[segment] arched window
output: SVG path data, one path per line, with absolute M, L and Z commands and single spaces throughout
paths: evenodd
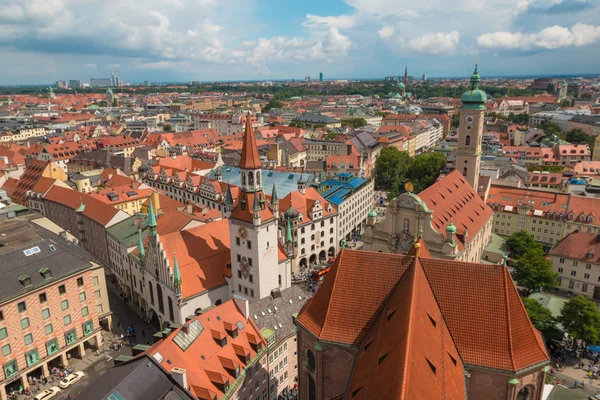
M 242 173 L 242 185 L 245 186 L 246 184 L 246 174 L 244 173 Z
M 465 145 L 468 146 L 470 145 L 471 138 L 470 135 L 467 135 L 465 138 Z
M 222 304 L 222 300 L 221 299 L 218 299 L 217 301 L 216 299 L 215 306 L 221 305 Z
M 248 175 L 248 184 L 249 186 L 253 186 L 254 184 L 254 177 L 253 172 L 249 172 Z
M 153 288 L 151 283 L 149 283 L 149 288 L 151 304 L 154 305 L 154 297 Z
M 256 174 L 256 181 L 257 185 L 260 185 L 260 171 L 257 171 Z
M 169 320 L 172 322 L 174 322 L 173 306 L 173 302 L 171 298 L 172 297 L 168 297 L 168 301 L 169 315 Z
M 527 386 L 521 389 L 518 394 L 516 400 L 530 400 L 531 396 L 531 391 L 529 387 Z
M 316 364 L 315 359 L 313 352 L 309 349 L 307 349 L 306 352 L 306 358 L 307 366 L 312 373 L 315 369 Z
M 310 400 L 316 400 L 316 387 L 314 379 L 311 375 L 307 374 L 308 398 Z
M 467 167 L 464 167 L 463 170 L 463 176 L 466 177 L 467 175 Z
M 164 302 L 163 300 L 162 289 L 158 282 L 156 285 L 156 288 L 158 300 L 159 311 L 164 314 Z

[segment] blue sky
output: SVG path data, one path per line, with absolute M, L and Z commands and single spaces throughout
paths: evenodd
M 302 78 L 323 72 L 326 78 L 371 78 L 403 74 L 405 64 L 413 76 L 465 76 L 470 74 L 475 59 L 479 58 L 481 75 L 502 75 L 600 73 L 600 0 L 410 0 L 316 0 L 294 1 L 271 0 L 55 0 L 0 0 L 0 58 L 3 62 L 0 84 L 28 84 L 49 83 L 61 79 L 80 79 L 87 82 L 92 77 L 108 77 L 114 69 L 125 82 Z

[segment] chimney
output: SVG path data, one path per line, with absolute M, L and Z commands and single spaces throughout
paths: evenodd
M 182 387 L 187 390 L 188 389 L 186 371 L 185 369 L 174 367 L 171 371 L 172 376 L 177 383 Z
M 240 310 L 244 316 L 245 319 L 248 319 L 250 314 L 249 307 L 249 301 L 246 299 L 237 295 L 234 295 L 233 299 L 234 299 L 236 305 Z

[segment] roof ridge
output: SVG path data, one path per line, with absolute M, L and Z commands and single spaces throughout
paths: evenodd
M 328 302 L 327 309 L 325 313 L 325 317 L 318 337 L 322 336 L 323 331 L 327 325 L 327 321 L 330 314 L 330 309 L 333 302 L 332 300 L 336 285 L 338 275 L 339 271 L 339 267 L 341 264 L 342 256 L 345 250 L 342 249 L 335 262 L 335 274 L 334 274 L 336 279 L 332 278 L 334 283 L 332 285 L 330 298 Z
M 422 268 L 419 258 L 415 257 L 414 261 L 407 269 L 399 281 L 400 282 L 406 277 L 408 273 L 412 273 L 411 296 L 411 304 L 409 310 L 409 315 L 404 359 L 405 357 L 405 369 L 400 387 L 400 394 L 399 399 L 402 399 L 406 389 L 408 370 L 411 366 L 408 364 L 410 352 L 409 347 L 410 349 L 412 341 L 414 326 L 413 320 L 416 301 L 416 294 L 417 268 Z M 410 279 L 409 275 L 406 279 Z M 395 290 L 397 290 L 397 285 Z M 427 281 L 426 275 L 425 277 Z
M 540 333 L 533 325 L 530 319 L 526 309 L 520 297 L 517 292 L 517 294 L 519 301 L 520 306 L 522 310 L 527 316 L 528 326 L 535 337 L 538 333 Z M 539 349 L 544 353 L 546 353 L 546 349 L 541 347 L 539 340 L 535 340 L 536 344 L 537 344 Z M 516 288 L 514 282 L 511 277 L 510 282 L 512 282 L 512 288 L 516 290 Z M 506 267 L 504 267 L 504 275 L 508 274 L 508 271 Z M 507 303 L 507 306 L 510 307 L 510 303 Z M 512 340 L 512 335 L 511 338 Z
M 506 278 L 507 268 L 503 267 L 502 279 L 504 288 L 505 302 L 505 310 L 507 321 L 508 339 L 509 353 L 509 357 L 512 364 L 513 370 L 517 371 L 516 364 L 514 357 L 513 350 L 513 341 L 511 325 L 510 306 L 508 291 L 507 282 L 507 276 Z

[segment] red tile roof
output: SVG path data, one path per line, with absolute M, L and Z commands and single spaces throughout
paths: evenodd
M 530 322 L 511 277 L 506 268 L 499 266 L 426 258 L 422 254 L 419 259 L 456 347 L 464 363 L 490 368 L 515 372 L 534 365 L 545 363 L 549 360 L 541 337 Z M 343 250 L 337 259 L 318 292 L 305 306 L 296 320 L 319 340 L 357 346 L 363 344 L 368 334 L 408 267 L 415 262 L 415 257 L 362 251 Z
M 185 369 L 188 383 L 193 393 L 199 398 L 212 400 L 211 394 L 216 394 L 219 399 L 223 397 L 222 387 L 215 385 L 227 382 L 231 385 L 236 379 L 228 368 L 234 365 L 239 366 L 241 372 L 246 366 L 245 359 L 238 357 L 235 349 L 241 347 L 249 350 L 251 360 L 256 357 L 258 348 L 252 345 L 248 338 L 248 333 L 252 332 L 252 337 L 258 338 L 261 348 L 265 348 L 266 344 L 257 327 L 251 319 L 246 319 L 236 304 L 235 300 L 228 300 L 222 304 L 192 319 L 187 324 L 199 321 L 205 329 L 199 335 L 184 352 L 174 340 L 184 328 L 180 327 L 171 333 L 168 337 L 152 346 L 147 353 L 156 358 L 158 352 L 162 358 L 161 365 L 169 371 L 176 367 Z M 223 348 L 216 342 L 211 333 L 213 330 L 224 332 L 224 321 L 233 321 L 243 327 L 236 338 L 228 334 L 226 343 Z
M 33 189 L 33 188 L 42 176 L 50 163 L 49 161 L 35 160 L 31 160 L 20 178 L 19 178 L 17 186 L 13 193 L 12 199 L 22 204 L 26 202 L 27 192 Z
M 465 395 L 464 375 L 461 360 L 421 264 L 416 260 L 403 275 L 364 341 L 357 358 L 349 387 L 350 393 L 355 393 L 352 400 L 383 399 L 413 400 L 424 399 L 463 399 Z
M 426 203 L 428 208 L 433 211 L 432 225 L 435 230 L 444 236 L 446 228 L 452 220 L 457 229 L 457 235 L 459 239 L 459 251 L 465 245 L 463 232 L 467 229 L 468 233 L 467 238 L 473 238 L 490 219 L 493 215 L 492 209 L 486 205 L 479 195 L 472 188 L 458 171 L 455 171 L 440 179 L 433 185 L 421 192 L 418 196 Z
M 229 225 L 226 218 L 181 231 L 176 231 L 159 237 L 166 255 L 172 266 L 174 254 L 176 253 L 182 279 L 182 292 L 184 299 L 204 292 L 226 283 L 225 276 L 231 276 L 231 270 L 226 267 L 230 262 L 230 248 Z M 160 217 L 157 226 L 161 224 Z
M 581 260 L 588 263 L 596 263 L 600 262 L 600 236 L 596 234 L 578 231 L 574 231 L 569 234 L 558 242 L 554 246 L 548 254 L 577 260 Z
M 57 186 L 53 186 L 44 196 L 44 200 L 63 205 L 74 210 L 78 209 L 82 203 L 86 206 L 82 214 L 104 226 L 108 224 L 116 214 L 121 211 L 92 197 L 84 193 L 82 193 L 69 189 Z
M 337 212 L 336 207 L 331 203 L 331 211 L 328 211 L 329 202 L 326 201 L 316 189 L 310 187 L 305 190 L 305 194 L 303 194 L 299 191 L 292 191 L 285 197 L 279 200 L 279 210 L 284 213 L 288 208 L 292 207 L 303 216 L 303 220 L 298 222 L 299 225 L 308 224 L 312 222 L 311 211 L 318 200 L 322 208 L 322 217 L 327 217 Z

